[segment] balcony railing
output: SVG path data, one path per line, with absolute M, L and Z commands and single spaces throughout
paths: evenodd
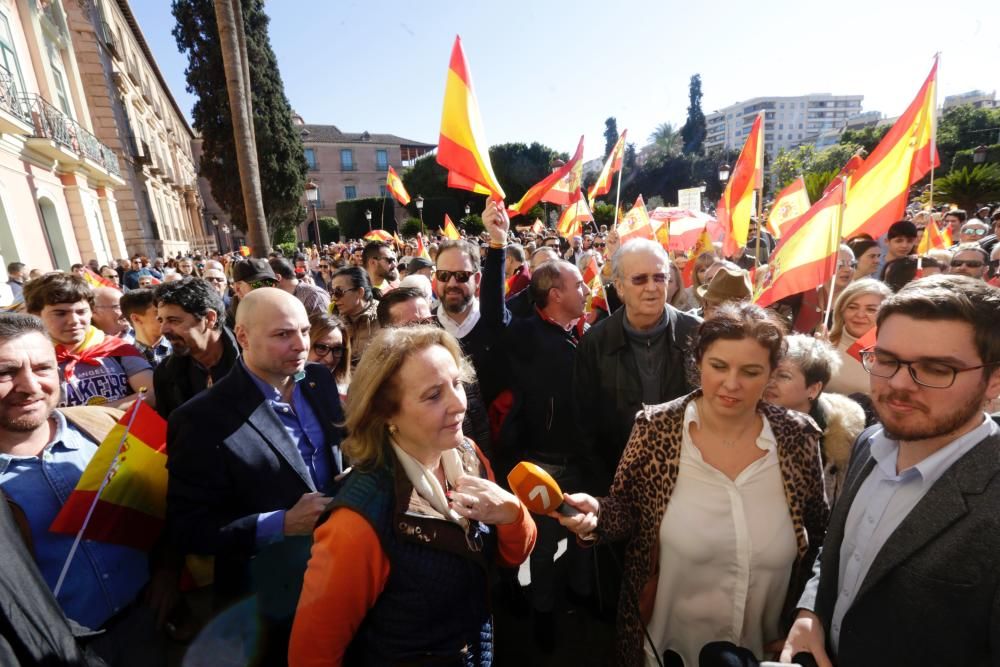
M 34 128 L 34 136 L 48 139 L 76 154 L 92 161 L 116 176 L 121 176 L 117 156 L 95 136 L 61 111 L 37 95 L 22 95 L 21 102 L 29 112 L 29 119 Z
M 120 60 L 122 59 L 122 51 L 116 35 L 110 25 L 106 21 L 101 21 L 101 38 L 104 44 L 114 57 Z
M 8 72 L 0 68 L 0 108 L 20 119 L 30 123 L 32 118 L 19 94 L 13 79 Z

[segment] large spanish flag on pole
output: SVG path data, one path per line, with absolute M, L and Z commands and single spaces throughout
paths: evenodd
M 843 224 L 843 236 L 847 239 L 864 232 L 876 239 L 886 232 L 892 223 L 903 218 L 911 185 L 921 179 L 940 163 L 934 141 L 935 131 L 937 57 L 927 78 L 914 100 L 851 178 L 846 197 L 847 201 Z
M 723 252 L 727 257 L 735 256 L 747 243 L 750 219 L 754 212 L 754 191 L 762 188 L 763 152 L 763 111 L 756 117 L 718 205 L 716 215 L 719 223 L 725 231 Z
M 572 168 L 541 197 L 542 201 L 564 206 L 574 203 L 582 196 L 582 170 L 583 166 L 582 151 L 580 151 L 581 160 L 574 159 Z M 581 136 L 581 147 L 583 141 Z
M 402 181 L 393 168 L 389 165 L 386 184 L 387 189 L 401 205 L 405 206 L 409 204 L 411 199 Z
M 803 177 L 800 176 L 779 193 L 772 206 L 768 220 L 768 227 L 774 238 L 780 238 L 810 207 L 809 199 Z
M 782 238 L 769 259 L 765 275 L 754 300 L 759 306 L 766 307 L 786 297 L 813 289 L 826 282 L 834 275 L 841 235 L 840 230 L 844 198 L 844 185 L 838 186 L 812 206 Z
M 508 216 L 514 217 L 528 211 L 536 204 L 579 165 L 582 174 L 582 162 L 584 143 L 584 137 L 581 136 L 575 153 L 571 160 L 551 173 L 542 180 L 529 188 L 520 201 L 508 208 Z
M 595 198 L 608 193 L 611 188 L 612 179 L 615 173 L 621 170 L 623 159 L 627 129 L 622 131 L 621 135 L 608 156 L 597 179 L 588 192 L 588 197 L 592 207 Z
M 461 44 L 461 38 L 456 36 L 451 56 L 447 78 L 436 162 L 449 171 L 448 185 L 489 195 L 501 201 L 505 195 L 496 178 L 491 165 L 477 100 L 473 88 L 470 71 Z
M 129 546 L 148 551 L 157 540 L 164 525 L 167 485 L 166 422 L 143 400 L 136 400 L 100 445 L 58 514 L 50 526 L 50 531 L 65 534 L 82 533 L 82 538 Z

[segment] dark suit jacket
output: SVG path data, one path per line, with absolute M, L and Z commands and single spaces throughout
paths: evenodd
M 1000 665 L 1000 436 L 984 439 L 945 472 L 892 534 L 875 559 L 841 625 L 836 662 L 843 667 L 883 667 L 890 664 L 911 667 L 980 667 Z M 820 557 L 813 570 L 820 574 L 818 585 L 814 576 L 798 606 L 815 611 L 828 633 L 837 598 L 840 555 L 848 512 L 863 481 L 876 465 L 870 454 L 870 430 L 863 433 L 856 444 L 841 496 L 834 508 Z
M 167 519 L 171 537 L 180 553 L 214 554 L 216 593 L 225 600 L 252 591 L 248 565 L 257 552 L 255 544 L 257 518 L 260 513 L 290 509 L 305 492 L 317 491 L 298 449 L 242 364 L 238 362 L 225 378 L 172 412 L 168 424 L 168 473 Z M 322 425 L 331 454 L 339 453 L 344 419 L 337 389 L 329 370 L 318 364 L 307 364 L 301 387 Z M 331 475 L 341 472 L 333 455 Z

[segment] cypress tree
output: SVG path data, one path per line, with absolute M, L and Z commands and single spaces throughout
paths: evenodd
M 700 74 L 696 74 L 691 77 L 689 87 L 689 103 L 687 119 L 681 131 L 683 142 L 683 153 L 688 154 L 702 155 L 704 151 L 704 142 L 707 132 L 706 119 L 701 107 L 702 92 Z

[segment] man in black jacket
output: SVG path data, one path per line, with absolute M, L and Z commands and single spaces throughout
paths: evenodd
M 594 491 L 599 494 L 606 494 L 632 428 L 635 416 L 643 404 L 659 404 L 689 393 L 692 389 L 687 372 L 688 342 L 702 321 L 698 318 L 684 313 L 666 304 L 666 293 L 670 276 L 668 255 L 658 243 L 637 238 L 624 244 L 612 258 L 614 285 L 624 306 L 594 326 L 581 341 L 575 363 L 573 385 L 585 447 L 596 454 L 596 470 L 592 471 Z

